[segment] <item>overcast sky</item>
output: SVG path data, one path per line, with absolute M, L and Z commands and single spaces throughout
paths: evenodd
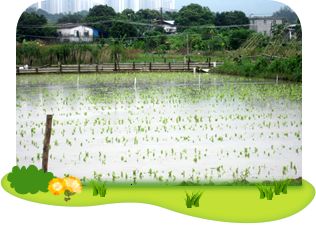
M 212 12 L 219 12 L 239 10 L 244 12 L 248 17 L 252 13 L 258 16 L 264 16 L 264 15 L 268 16 L 277 11 L 282 7 L 287 6 L 284 4 L 276 1 L 264 0 L 175 0 L 175 7 L 178 11 L 184 6 L 186 6 L 192 3 L 196 3 L 202 6 L 208 6 Z

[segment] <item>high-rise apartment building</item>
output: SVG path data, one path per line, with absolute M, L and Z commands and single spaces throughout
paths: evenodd
M 58 1 L 54 0 L 42 0 L 41 3 L 41 8 L 45 11 L 51 14 L 55 14 L 53 13 L 54 9 L 54 5 L 58 4 L 56 2 Z
M 103 5 L 107 5 L 111 7 L 116 11 L 114 12 L 119 12 L 120 10 L 120 5 L 123 5 L 119 3 L 121 3 L 121 0 L 101 0 L 101 4 Z
M 75 0 L 63 0 L 62 3 L 62 13 L 67 14 L 70 12 L 70 13 L 74 13 L 75 11 Z
M 16 0 L 15 4 L 16 2 L 16 7 L 15 8 L 19 11 L 17 12 L 21 12 L 21 5 L 20 0 Z
M 38 0 L 25 0 L 25 11 L 27 8 L 34 7 L 37 9 L 38 9 L 39 5 Z
M 147 8 L 151 10 L 160 10 L 161 6 L 163 9 L 163 11 L 170 11 L 175 10 L 175 0 L 136 0 L 139 2 L 139 6 L 137 10 L 137 11 L 140 9 L 147 9 Z

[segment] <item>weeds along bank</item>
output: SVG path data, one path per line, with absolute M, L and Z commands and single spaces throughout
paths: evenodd
M 174 58 L 176 61 L 183 60 L 183 55 L 165 55 L 143 54 L 141 50 L 132 48 L 124 49 L 119 52 L 112 47 L 102 47 L 101 45 L 91 44 L 77 44 L 73 43 L 65 44 L 59 44 L 51 46 L 39 46 L 38 44 L 31 42 L 27 42 L 22 45 L 16 47 L 16 64 L 23 64 L 36 65 L 57 64 L 59 61 L 63 64 L 89 64 L 90 62 L 97 63 L 107 63 L 116 61 L 121 62 L 142 62 L 146 61 L 151 62 L 162 62 L 166 59 Z M 231 59 L 220 57 L 222 58 L 216 58 L 209 56 L 195 55 L 191 54 L 190 57 L 192 61 L 205 61 L 210 58 L 213 60 L 224 60 L 224 64 L 210 72 L 221 73 L 251 77 L 276 78 L 277 75 L 280 79 L 287 79 L 300 82 L 302 81 L 302 55 L 295 55 L 280 58 L 276 56 L 273 60 L 269 57 L 257 57 L 255 60 L 247 57 L 231 57 Z
M 240 58 L 232 60 L 224 59 L 224 62 L 222 66 L 217 67 L 215 72 L 219 73 L 223 73 L 250 77 L 271 78 L 276 78 L 277 75 L 281 79 L 287 79 L 293 81 L 302 82 L 302 56 L 292 55 L 291 57 L 285 58 L 276 58 L 273 60 L 267 57 L 260 57 L 255 60 L 248 58 Z
M 195 61 L 205 61 L 210 58 L 216 56 L 217 61 L 222 60 L 220 57 L 227 56 L 219 51 L 213 54 L 207 53 L 202 54 L 196 51 L 188 56 L 181 52 L 171 51 L 167 54 L 160 53 L 160 54 L 147 53 L 137 48 L 126 48 L 119 51 L 110 46 L 106 47 L 103 47 L 99 44 L 77 44 L 75 43 L 40 46 L 35 42 L 25 42 L 21 45 L 16 46 L 16 64 L 26 65 L 25 64 L 31 65 L 31 59 L 32 61 L 32 65 L 41 66 L 48 64 L 57 64 L 59 60 L 63 64 L 89 64 L 92 57 L 92 63 L 107 63 L 115 61 L 115 50 L 117 54 L 117 60 L 122 63 L 131 62 L 164 62 L 166 58 L 168 62 L 174 61 L 184 61 L 184 56 Z
M 113 51 L 109 48 L 101 47 L 101 45 L 93 44 L 78 44 L 74 43 L 64 44 L 58 44 L 51 46 L 50 45 L 44 46 L 40 46 L 35 43 L 30 42 L 27 44 L 16 46 L 16 64 L 31 64 L 31 59 L 33 65 L 57 64 L 59 60 L 63 64 L 80 64 L 89 63 L 91 58 L 93 59 L 93 63 L 102 63 L 111 62 L 114 60 L 114 56 Z M 136 49 L 128 49 L 118 55 L 118 59 L 123 62 L 129 59 L 132 60 L 138 59 L 140 56 L 140 51 Z

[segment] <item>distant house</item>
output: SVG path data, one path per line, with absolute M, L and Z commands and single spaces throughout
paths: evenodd
M 254 30 L 258 33 L 260 33 L 260 32 L 264 35 L 272 36 L 271 31 L 272 26 L 276 24 L 282 24 L 285 18 L 277 17 L 251 17 L 250 20 L 250 24 L 251 24 L 249 28 L 250 30 Z
M 286 31 L 288 32 L 288 38 L 291 39 L 296 37 L 296 35 L 295 28 L 297 24 L 289 24 L 291 25 L 287 25 Z
M 57 31 L 59 38 L 60 42 L 92 42 L 95 34 L 99 35 L 99 31 L 94 29 L 91 27 L 83 25 L 78 24 L 66 23 L 68 24 L 59 25 L 61 26 L 57 27 Z
M 174 21 L 163 20 L 162 22 L 162 26 L 169 36 L 170 35 L 176 34 L 177 30 L 176 26 L 174 26 Z M 159 25 L 161 25 L 161 20 L 155 20 L 152 22 L 156 22 Z

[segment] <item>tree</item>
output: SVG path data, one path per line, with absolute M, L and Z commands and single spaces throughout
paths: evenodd
M 63 17 L 58 19 L 57 22 L 58 24 L 63 23 L 81 23 L 83 22 L 85 18 L 81 14 L 77 13 L 73 13 L 75 14 L 68 14 L 64 16 Z
M 229 38 L 229 42 L 230 48 L 234 50 L 238 49 L 241 45 L 242 44 L 248 39 L 251 34 L 251 30 L 239 29 L 237 30 L 232 30 L 230 33 Z
M 232 11 L 228 12 L 216 13 L 215 16 L 214 22 L 216 26 L 220 26 L 235 25 L 239 25 L 250 24 L 249 19 L 245 14 L 244 12 L 240 11 Z
M 132 9 L 127 9 L 129 8 L 125 9 L 124 9 L 121 14 L 124 16 L 129 17 L 127 18 L 132 20 L 130 21 L 138 21 L 138 18 L 135 13 Z
M 172 11 L 167 11 L 163 14 L 163 18 L 166 20 L 175 20 L 178 16 L 179 13 L 175 11 L 170 12 Z
M 136 12 L 137 17 L 138 15 L 138 20 L 146 19 L 149 20 L 153 21 L 155 19 L 160 19 L 160 14 L 159 12 L 155 10 L 145 9 L 140 9 L 140 10 Z
M 29 7 L 29 8 L 26 9 L 25 12 L 30 13 L 34 12 L 35 13 L 38 15 L 42 15 L 46 18 L 48 23 L 51 24 L 52 24 L 56 23 L 58 19 L 64 17 L 64 14 L 63 13 L 55 14 L 50 14 L 42 9 L 38 8 L 38 9 Z
M 47 25 L 47 20 L 43 15 L 39 15 L 34 12 L 31 13 L 23 12 L 19 19 L 17 27 L 17 34 L 22 35 L 26 35 L 24 36 L 20 36 L 16 39 L 21 43 L 23 39 L 30 40 L 35 40 L 37 36 L 57 36 L 57 29 L 55 28 L 33 27 L 27 27 L 33 25 L 42 26 Z
M 296 23 L 297 25 L 295 27 L 296 39 L 298 40 L 302 40 L 302 31 L 300 22 L 299 18 L 297 18 Z
M 86 17 L 84 21 L 85 23 L 89 23 L 103 21 L 112 20 L 115 18 L 116 14 L 116 13 L 113 8 L 106 5 L 97 5 L 92 8 L 89 9 L 89 13 Z M 111 23 L 106 22 L 108 23 L 104 23 L 92 24 L 91 27 L 95 28 L 95 29 L 103 31 L 103 36 L 105 37 L 109 37 L 110 35 L 110 29 L 113 25 L 113 23 L 109 22 Z
M 84 17 L 86 17 L 89 13 L 90 12 L 86 10 L 82 10 L 82 11 L 76 13 L 82 15 Z
M 214 19 L 214 15 L 213 14 L 208 7 L 203 7 L 198 4 L 191 3 L 190 5 L 182 7 L 177 18 L 176 18 L 174 23 L 178 26 L 202 26 L 202 25 L 213 24 Z M 183 32 L 186 28 L 178 27 L 177 30 L 179 32 Z
M 111 51 L 110 57 L 111 55 L 111 60 L 115 62 L 116 63 L 120 61 L 119 55 L 123 56 L 124 57 L 126 53 L 126 48 L 123 42 L 125 38 L 125 36 L 122 37 L 124 38 L 117 39 L 111 38 L 111 41 L 107 48 L 108 49 Z
M 152 30 L 153 31 L 148 31 L 145 33 L 146 39 L 145 38 L 146 44 L 146 49 L 149 50 L 155 49 L 158 48 L 159 45 L 163 45 L 166 44 L 167 39 L 167 35 L 165 34 L 163 34 L 158 31 Z
M 114 22 L 112 27 L 110 29 L 110 36 L 115 38 L 119 38 L 124 36 L 125 35 L 127 37 L 136 37 L 137 35 L 137 30 L 136 26 L 135 26 L 131 24 L 124 23 L 118 22 Z
M 286 6 L 283 7 L 281 7 L 279 11 L 274 12 L 272 15 L 272 17 L 283 17 L 287 19 L 289 23 L 290 22 L 296 21 L 297 17 L 298 18 L 296 14 L 290 7 Z
M 139 37 L 143 36 L 145 32 L 150 30 L 153 28 L 149 26 L 139 25 L 137 25 L 137 29 L 138 35 Z M 152 24 L 152 21 L 150 20 L 142 19 L 138 21 L 138 22 L 146 24 Z
M 154 29 L 154 31 L 157 31 L 161 33 L 162 34 L 166 34 L 166 32 L 164 28 L 160 26 L 156 26 Z

